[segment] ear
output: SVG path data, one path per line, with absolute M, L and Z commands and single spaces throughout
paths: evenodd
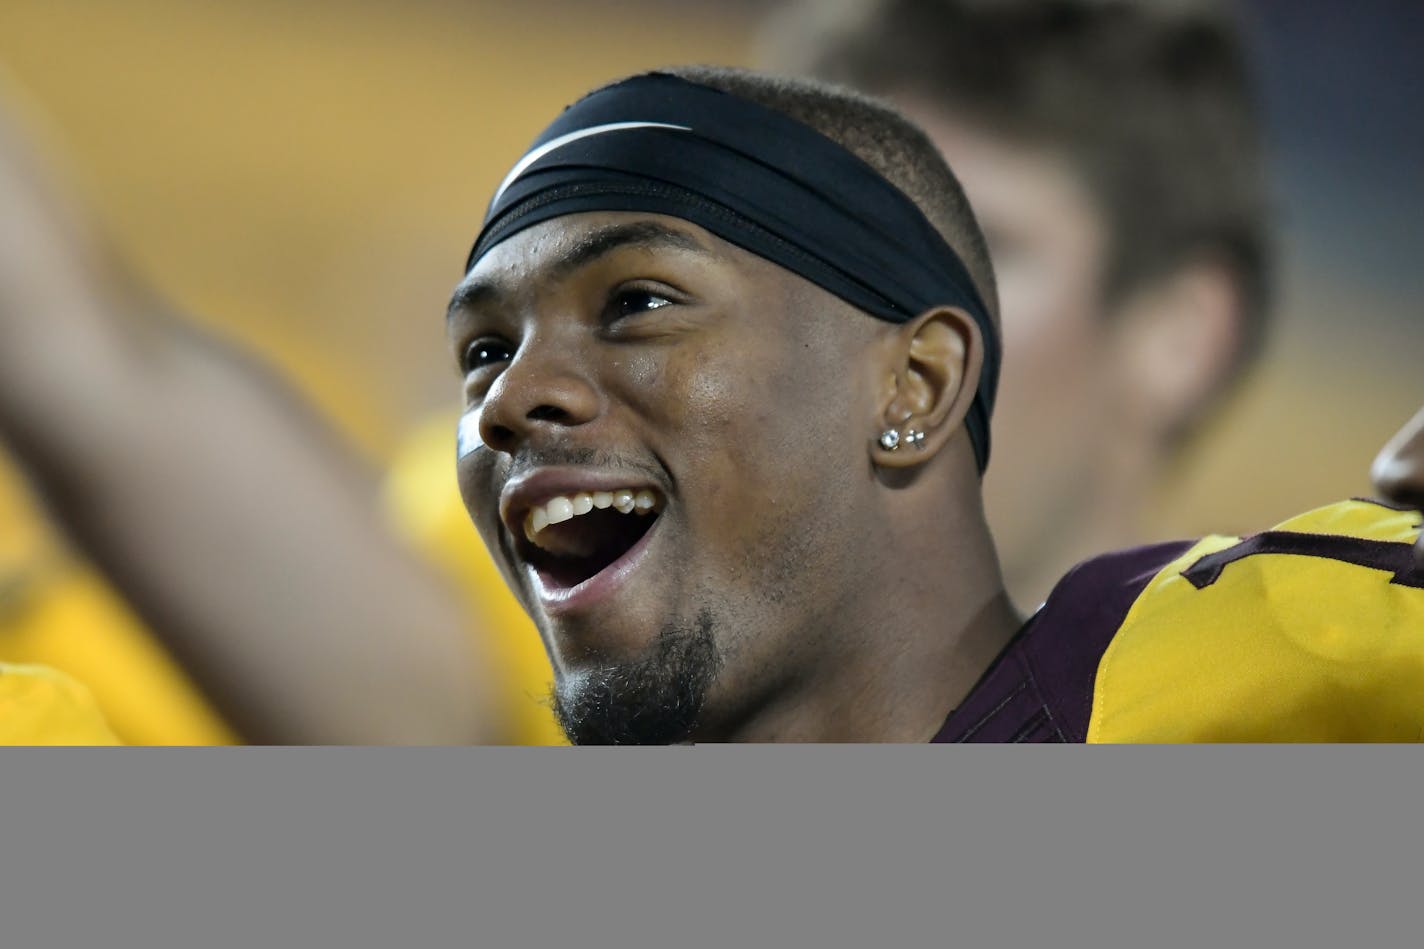
M 1189 423 L 1227 380 L 1232 361 L 1240 345 L 1243 308 L 1237 286 L 1224 266 L 1211 262 L 1201 262 L 1184 267 L 1128 298 L 1115 315 L 1114 365 L 1121 367 L 1121 404 L 1128 408 L 1132 423 L 1165 440 Z
M 918 465 L 938 454 L 960 428 L 975 394 L 983 362 L 983 336 L 976 322 L 965 311 L 952 307 L 938 307 L 922 313 L 887 336 L 887 367 L 882 388 L 881 428 L 872 447 L 872 461 L 881 467 L 904 468 Z M 878 439 L 882 432 L 893 432 L 894 447 Z

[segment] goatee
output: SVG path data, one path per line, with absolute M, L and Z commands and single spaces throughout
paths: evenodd
M 691 625 L 667 625 L 641 655 L 630 660 L 565 677 L 555 684 L 552 703 L 554 714 L 570 741 L 576 745 L 643 745 L 672 744 L 687 740 L 696 726 L 708 692 L 723 664 L 713 633 L 714 622 L 710 612 L 703 611 Z

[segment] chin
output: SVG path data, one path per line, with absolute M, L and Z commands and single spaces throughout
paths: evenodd
M 703 611 L 692 623 L 668 623 L 633 652 L 606 652 L 570 662 L 561 659 L 554 694 L 554 711 L 570 740 L 576 744 L 667 744 L 687 741 L 699 725 L 707 697 L 722 671 L 723 659 L 711 614 Z

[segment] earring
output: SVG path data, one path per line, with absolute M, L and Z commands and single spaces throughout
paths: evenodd
M 900 440 L 900 436 L 898 431 L 894 429 L 886 429 L 879 437 L 878 442 L 881 448 L 888 451 L 893 451 L 898 448 Z
M 924 450 L 924 433 L 917 430 L 912 429 L 906 432 L 906 440 L 917 449 Z

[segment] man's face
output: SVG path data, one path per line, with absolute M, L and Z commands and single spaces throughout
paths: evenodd
M 1424 406 L 1386 445 L 1377 457 L 1372 468 L 1372 478 L 1378 491 L 1390 501 L 1410 507 L 1424 509 Z M 1422 534 L 1414 549 L 1416 565 L 1424 572 L 1424 534 Z
M 951 119 L 942 109 L 908 95 L 895 98 L 909 117 L 924 128 L 959 177 L 989 244 L 999 289 L 1005 358 L 993 423 L 993 460 L 985 480 L 986 507 L 1007 575 L 1011 578 L 1042 553 L 1044 538 L 1075 529 L 1075 517 L 1092 513 L 1089 497 L 1107 453 L 1106 442 L 1114 433 L 1112 354 L 1106 327 L 1103 278 L 1108 232 L 1091 196 L 1067 160 L 1050 151 L 1010 142 Z
M 676 218 L 628 213 L 588 213 L 551 220 L 522 231 L 485 255 L 458 288 L 450 311 L 449 336 L 464 379 L 467 417 L 476 417 L 483 443 L 458 463 L 462 496 L 484 539 L 541 631 L 555 668 L 557 707 L 575 741 L 677 741 L 699 721 L 698 733 L 721 734 L 833 652 L 819 645 L 857 589 L 855 562 L 874 496 L 866 445 L 874 433 L 874 375 L 863 355 L 879 324 L 788 272 Z

